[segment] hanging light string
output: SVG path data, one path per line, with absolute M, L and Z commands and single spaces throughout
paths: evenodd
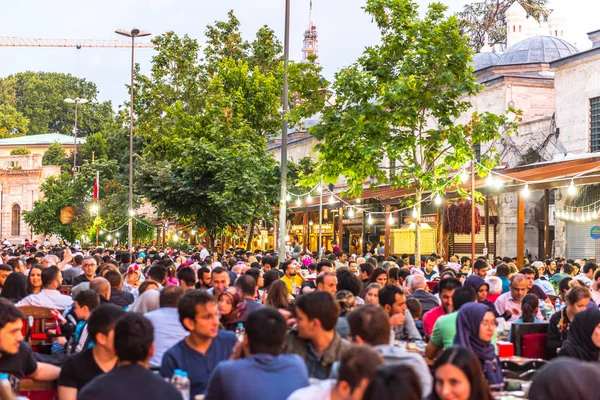
M 286 201 L 290 202 L 292 199 L 296 198 L 296 199 L 304 197 L 308 197 L 312 195 L 315 191 L 320 194 L 319 189 L 323 190 L 322 189 L 321 184 L 319 183 L 308 191 L 304 193 L 296 194 L 287 190 L 286 193 Z
M 128 221 L 125 221 L 121 226 L 115 229 L 111 230 L 103 229 L 104 233 L 106 233 L 107 234 L 116 232 L 123 228 L 124 226 L 128 224 Z

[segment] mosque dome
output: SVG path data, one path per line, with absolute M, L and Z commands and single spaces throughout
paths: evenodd
M 510 47 L 499 59 L 496 65 L 505 65 L 535 63 L 548 63 L 574 54 L 579 52 L 576 47 L 564 40 L 556 37 L 548 36 L 535 36 L 523 40 Z
M 473 58 L 472 64 L 474 71 L 478 71 L 484 69 L 493 65 L 497 64 L 500 57 L 497 53 L 489 52 L 481 52 L 474 55 Z

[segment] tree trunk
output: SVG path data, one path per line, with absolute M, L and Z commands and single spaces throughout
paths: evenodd
M 251 251 L 252 249 L 252 240 L 254 231 L 254 227 L 256 223 L 256 218 L 253 218 L 251 221 L 248 234 L 247 239 L 246 251 Z
M 415 261 L 415 267 L 420 268 L 421 266 L 421 259 L 420 236 L 420 231 L 421 227 L 420 224 L 421 208 L 422 192 L 421 188 L 417 187 L 415 194 L 415 208 L 417 212 L 417 216 L 415 220 L 415 255 L 414 253 Z

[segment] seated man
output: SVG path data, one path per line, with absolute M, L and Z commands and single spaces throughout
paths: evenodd
M 123 283 L 123 279 L 120 273 L 116 271 L 110 271 L 105 274 L 104 278 L 109 281 L 111 288 L 109 301 L 111 303 L 123 308 L 124 308 L 130 305 L 134 302 L 134 297 L 132 293 L 129 293 L 122 290 Z
M 46 363 L 37 362 L 29 345 L 23 341 L 22 329 L 24 316 L 22 312 L 9 301 L 0 297 L 0 373 L 7 373 L 14 394 L 18 394 L 21 380 L 26 376 L 34 380 L 43 381 L 53 381 L 57 379 L 60 372 L 60 368 Z
M 83 290 L 78 292 L 75 298 L 73 310 L 78 322 L 75 332 L 75 339 L 74 352 L 78 353 L 89 346 L 91 339 L 88 329 L 87 322 L 92 313 L 100 304 L 100 300 L 98 294 L 91 290 Z
M 223 399 L 234 400 L 273 400 L 286 399 L 292 392 L 309 384 L 307 371 L 304 362 L 299 356 L 290 354 L 280 354 L 287 330 L 287 325 L 283 316 L 273 308 L 263 308 L 249 314 L 245 324 L 246 334 L 242 343 L 238 343 L 232 359 L 218 364 L 209 381 L 205 400 L 219 400 Z M 235 377 L 235 385 L 231 381 L 231 377 Z
M 431 392 L 432 384 L 432 376 L 422 356 L 416 353 L 409 352 L 398 347 L 392 347 L 389 345 L 390 341 L 390 319 L 386 313 L 382 308 L 375 305 L 365 305 L 350 312 L 347 317 L 350 327 L 352 340 L 360 345 L 364 344 L 372 346 L 382 355 L 386 365 L 407 365 L 413 368 L 420 380 L 423 393 L 423 398 L 427 398 Z
M 477 300 L 477 295 L 472 286 L 458 287 L 453 293 L 452 298 L 453 312 L 439 317 L 435 323 L 429 343 L 426 348 L 426 357 L 433 360 L 443 350 L 453 346 L 453 341 L 456 334 L 456 323 L 459 309 L 463 305 Z
M 116 324 L 114 332 L 114 347 L 119 360 L 117 366 L 107 373 L 98 376 L 84 386 L 77 398 L 79 400 L 106 399 L 130 399 L 161 400 L 166 399 L 183 400 L 181 393 L 170 383 L 165 381 L 148 370 L 148 363 L 153 354 L 154 348 L 153 340 L 154 336 L 152 324 L 141 315 L 134 313 L 126 313 Z
M 378 352 L 369 346 L 352 345 L 342 355 L 339 364 L 337 379 L 331 379 L 323 380 L 301 389 L 297 390 L 288 397 L 288 400 L 311 400 L 352 399 L 362 399 L 368 385 L 376 370 L 384 364 L 384 360 Z
M 233 348 L 237 341 L 235 334 L 227 331 L 219 330 L 220 319 L 215 298 L 206 292 L 202 291 L 188 291 L 180 299 L 178 305 L 179 321 L 189 333 L 187 337 L 175 345 L 164 354 L 160 370 L 160 374 L 165 378 L 171 379 L 175 370 L 179 369 L 188 372 L 191 385 L 191 398 L 199 394 L 205 394 L 209 377 L 219 362 L 229 359 L 232 353 Z
M 507 321 L 514 322 L 522 315 L 521 304 L 522 299 L 528 291 L 528 283 L 527 279 L 524 275 L 519 273 L 513 276 L 510 281 L 510 288 L 509 292 L 503 294 L 496 300 L 495 305 L 498 315 L 502 316 Z M 538 311 L 537 319 L 542 319 L 541 315 L 539 315 L 539 309 Z
M 103 305 L 94 310 L 89 318 L 87 323 L 89 337 L 94 341 L 94 347 L 83 351 L 70 357 L 63 363 L 58 382 L 58 395 L 61 400 L 75 400 L 79 391 L 89 382 L 97 376 L 112 370 L 115 366 L 117 362 L 117 355 L 114 348 L 114 328 L 119 318 L 125 314 L 122 308 L 114 305 Z
M 434 308 L 440 306 L 440 300 L 434 295 L 433 295 L 427 291 L 428 289 L 427 283 L 425 277 L 421 275 L 413 275 L 409 278 L 411 294 L 408 295 L 407 298 L 413 298 L 419 300 L 422 309 L 421 314 L 421 318 L 423 318 L 423 315 Z
M 66 309 L 73 304 L 73 299 L 69 296 L 61 294 L 58 289 L 62 283 L 62 274 L 58 267 L 52 266 L 42 270 L 42 290 L 37 294 L 31 294 L 24 298 L 16 304 L 17 307 L 26 306 L 34 306 L 62 310 Z
M 390 323 L 395 332 L 397 340 L 423 340 L 406 305 L 406 298 L 402 289 L 396 286 L 388 284 L 379 291 L 379 305 L 387 312 L 390 319 Z
M 246 310 L 244 311 L 242 316 L 240 316 L 239 321 L 246 321 L 249 314 L 257 310 L 264 308 L 264 306 L 260 303 L 255 300 L 255 295 L 257 291 L 257 283 L 254 277 L 248 274 L 246 274 L 239 277 L 235 282 L 234 286 L 241 289 L 246 300 Z
M 144 315 L 153 325 L 155 334 L 155 351 L 150 363 L 150 368 L 160 368 L 162 363 L 162 359 L 165 352 L 189 335 L 180 322 L 177 307 L 180 299 L 183 295 L 184 291 L 181 287 L 175 286 L 167 286 L 160 292 L 159 299 L 159 309 L 149 312 Z
M 285 353 L 299 354 L 304 360 L 308 369 L 309 377 L 319 379 L 325 379 L 329 377 L 333 363 L 339 360 L 343 351 L 349 346 L 348 342 L 341 338 L 335 329 L 339 313 L 339 306 L 335 300 L 328 292 L 318 291 L 303 295 L 296 299 L 297 325 L 297 330 L 289 331 L 284 348 Z

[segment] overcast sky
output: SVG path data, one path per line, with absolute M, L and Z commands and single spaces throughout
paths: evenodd
M 114 30 L 121 27 L 128 29 L 135 26 L 148 30 L 156 35 L 170 30 L 196 38 L 202 43 L 205 26 L 217 20 L 223 20 L 230 9 L 234 9 L 241 22 L 244 37 L 250 41 L 260 26 L 267 24 L 275 30 L 279 38 L 283 41 L 284 0 L 106 0 L 102 1 L 62 0 L 51 1 L 43 0 L 11 1 L 0 0 L 0 36 L 85 39 L 119 39 Z M 99 100 L 112 100 L 114 105 L 120 105 L 129 95 L 124 85 L 129 79 L 130 51 L 116 49 L 4 48 L 0 50 L 0 76 L 27 70 L 65 72 L 93 81 L 99 86 Z M 326 77 L 331 80 L 335 71 L 355 61 L 365 47 L 378 42 L 378 33 L 369 16 L 362 10 L 365 0 L 314 0 L 314 22 L 319 32 L 320 58 Z M 600 28 L 600 0 L 552 0 L 552 7 L 557 11 L 565 10 L 572 27 L 571 38 L 581 50 L 590 46 L 584 33 Z M 297 60 L 301 59 L 302 35 L 308 24 L 308 0 L 291 0 L 292 10 L 290 57 Z M 143 71 L 149 71 L 152 50 L 137 50 L 136 61 L 140 62 Z M 458 11 L 468 0 L 445 0 L 451 11 Z M 430 1 L 418 0 L 418 4 L 425 5 Z

